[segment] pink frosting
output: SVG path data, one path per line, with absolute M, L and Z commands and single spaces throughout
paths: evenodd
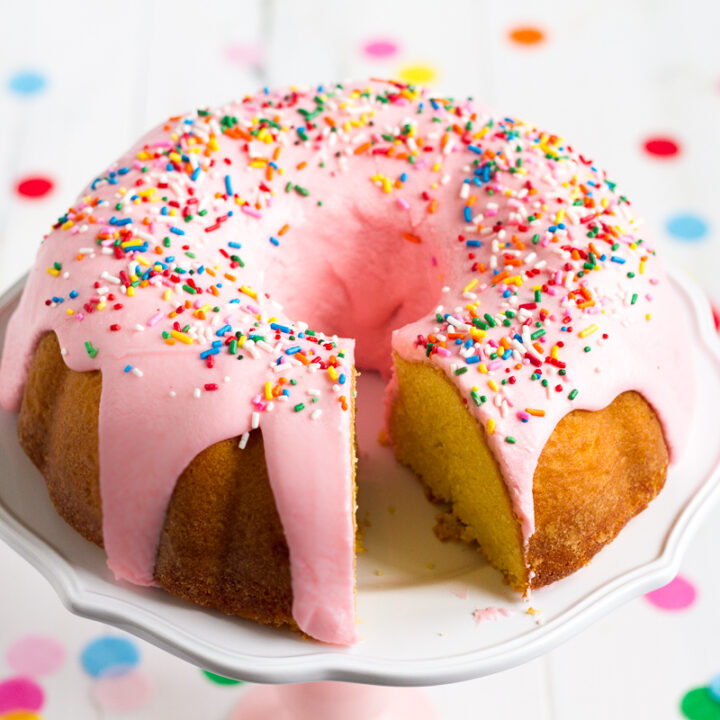
M 353 364 L 388 373 L 392 348 L 404 359 L 433 363 L 447 374 L 487 432 L 527 540 L 533 531 L 532 479 L 540 452 L 559 419 L 574 408 L 600 409 L 625 389 L 641 391 L 657 410 L 673 457 L 682 446 L 692 399 L 692 377 L 683 360 L 684 328 L 664 271 L 641 234 L 627 204 L 600 172 L 557 138 L 465 103 L 457 106 L 392 82 L 264 93 L 219 108 L 175 118 L 149 133 L 88 187 L 46 238 L 9 328 L 0 368 L 0 404 L 17 411 L 33 349 L 44 332 L 56 331 L 68 368 L 103 372 L 99 425 L 100 484 L 107 560 L 118 578 L 151 585 L 161 527 L 177 478 L 197 453 L 215 442 L 262 429 L 270 481 L 290 551 L 295 620 L 303 631 L 323 641 L 346 644 L 355 640 L 350 388 Z
M 473 610 L 473 617 L 478 624 L 490 621 L 496 621 L 504 617 L 509 617 L 514 615 L 514 611 L 506 608 L 490 606 L 490 607 Z

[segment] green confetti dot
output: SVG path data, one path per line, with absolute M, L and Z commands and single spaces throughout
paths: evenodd
M 708 687 L 699 687 L 691 690 L 685 694 L 680 703 L 680 709 L 683 715 L 690 720 L 720 720 L 720 704 L 711 697 Z
M 211 672 L 206 670 L 202 670 L 202 673 L 212 682 L 219 685 L 237 685 L 242 684 L 242 681 L 231 679 Z

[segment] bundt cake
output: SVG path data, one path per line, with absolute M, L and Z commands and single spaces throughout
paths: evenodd
M 387 429 L 398 458 L 416 472 L 432 497 L 445 501 L 460 536 L 477 544 L 512 587 L 524 592 L 562 578 L 589 561 L 664 485 L 667 463 L 681 451 L 692 402 L 692 384 L 684 364 L 684 327 L 665 271 L 623 196 L 605 174 L 557 136 L 467 102 L 434 96 L 413 85 L 375 80 L 365 83 L 263 91 L 224 106 L 171 117 L 95 178 L 45 238 L 7 333 L 0 369 L 0 403 L 17 412 L 20 443 L 43 474 L 57 512 L 83 536 L 104 547 L 116 578 L 161 587 L 194 602 L 269 624 L 287 624 L 326 643 L 349 644 L 355 640 L 355 366 L 388 375 Z

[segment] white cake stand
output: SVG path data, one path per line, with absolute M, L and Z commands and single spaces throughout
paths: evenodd
M 702 292 L 686 278 L 673 277 L 691 336 L 687 358 L 700 386 L 689 446 L 680 462 L 672 467 L 661 495 L 582 571 L 534 594 L 528 605 L 503 585 L 498 574 L 468 547 L 438 543 L 432 531 L 436 510 L 426 502 L 420 485 L 377 440 L 382 418 L 382 381 L 371 373 L 360 377 L 358 417 L 360 523 L 367 526 L 364 541 L 367 551 L 358 558 L 358 609 L 361 640 L 354 648 L 337 648 L 308 641 L 295 635 L 192 606 L 158 589 L 140 588 L 112 580 L 103 552 L 80 537 L 54 513 L 42 478 L 17 444 L 14 415 L 0 410 L 0 536 L 48 579 L 67 608 L 76 614 L 120 627 L 194 664 L 227 677 L 262 683 L 306 683 L 282 688 L 256 688 L 248 694 L 241 718 L 342 718 L 346 720 L 387 717 L 434 717 L 419 695 L 407 687 L 456 682 L 494 673 L 526 662 L 550 650 L 627 600 L 666 584 L 675 576 L 689 540 L 720 489 L 720 448 L 707 429 L 716 427 L 717 409 L 720 405 L 720 343 L 714 330 L 710 308 Z M 22 286 L 22 280 L 0 299 L 0 342 Z M 502 607 L 514 613 L 495 622 L 475 623 L 472 612 L 486 607 Z M 377 687 L 363 689 L 349 683 L 406 687 L 403 691 Z M 528 614 L 529 604 L 541 614 Z

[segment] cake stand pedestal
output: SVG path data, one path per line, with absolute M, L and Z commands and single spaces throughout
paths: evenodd
M 423 692 L 415 688 L 400 688 L 336 682 L 317 682 L 285 685 L 272 685 L 258 686 L 250 689 L 229 720 L 317 720 L 437 720 L 437 715 L 430 701 Z

